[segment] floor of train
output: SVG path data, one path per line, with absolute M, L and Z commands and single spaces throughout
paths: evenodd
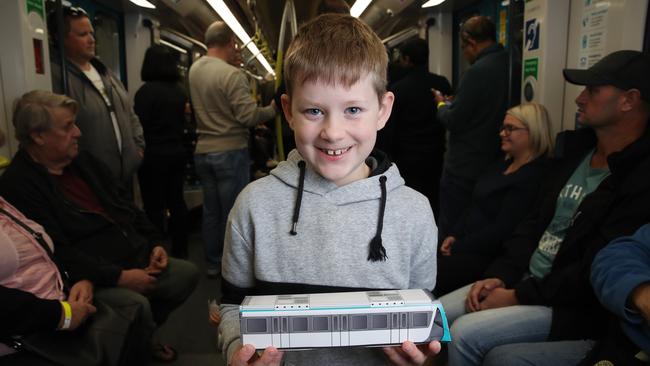
M 152 363 L 156 365 L 193 366 L 221 366 L 226 364 L 216 345 L 216 329 L 208 324 L 208 299 L 219 299 L 221 295 L 220 290 L 220 280 L 208 279 L 205 275 L 205 264 L 199 226 L 200 217 L 193 212 L 191 216 L 191 222 L 197 222 L 190 235 L 189 246 L 189 259 L 199 267 L 201 274 L 197 288 L 184 304 L 173 312 L 166 323 L 160 328 L 156 334 L 157 339 L 163 344 L 173 346 L 178 352 L 178 359 L 171 363 Z

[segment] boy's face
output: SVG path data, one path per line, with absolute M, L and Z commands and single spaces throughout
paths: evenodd
M 307 162 L 318 174 L 340 186 L 368 177 L 370 171 L 365 161 L 374 147 L 377 131 L 383 127 L 390 115 L 394 97 L 391 92 L 385 93 L 379 101 L 370 76 L 365 76 L 349 88 L 342 85 L 328 85 L 320 81 L 316 82 L 311 81 L 294 87 L 291 100 L 286 94 L 282 96 L 282 106 L 290 126 L 294 130 L 297 149 Z

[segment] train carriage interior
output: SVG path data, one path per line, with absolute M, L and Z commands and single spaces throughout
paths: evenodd
M 14 100 L 32 89 L 54 90 L 51 77 L 62 48 L 54 43 L 47 29 L 47 17 L 61 7 L 80 7 L 86 11 L 93 26 L 97 57 L 116 74 L 125 87 L 132 101 L 142 84 L 140 71 L 148 46 L 163 45 L 173 54 L 185 88 L 189 90 L 188 69 L 208 51 L 204 42 L 204 32 L 215 20 L 224 20 L 235 32 L 241 55 L 240 65 L 247 75 L 251 92 L 261 105 L 267 105 L 272 99 L 281 79 L 282 67 L 278 64 L 297 27 L 318 14 L 321 1 L 317 0 L 0 0 L 0 128 L 7 137 L 7 143 L 0 148 L 0 173 L 9 164 L 19 148 L 11 121 Z M 650 51 L 650 25 L 647 0 L 345 0 L 352 13 L 375 31 L 386 47 L 392 65 L 398 64 L 400 46 L 416 37 L 426 40 L 429 48 L 428 71 L 447 77 L 455 91 L 470 65 L 463 56 L 463 44 L 458 32 L 463 21 L 474 15 L 488 15 L 496 24 L 497 40 L 508 52 L 508 105 L 513 106 L 523 102 L 541 102 L 547 107 L 555 132 L 578 129 L 576 99 L 582 88 L 565 82 L 561 71 L 565 68 L 588 68 L 608 53 L 623 49 Z M 217 348 L 217 329 L 208 322 L 209 301 L 221 298 L 221 282 L 218 276 L 205 276 L 206 268 L 201 232 L 201 212 L 203 201 L 200 182 L 191 156 L 187 161 L 184 174 L 184 197 L 189 209 L 189 259 L 199 267 L 201 275 L 197 289 L 156 334 L 162 343 L 172 345 L 178 352 L 178 359 L 169 365 L 227 365 Z M 282 120 L 268 122 L 266 129 L 255 129 L 250 140 L 252 155 L 251 179 L 267 175 L 270 169 L 286 157 L 287 135 L 282 133 Z M 197 138 L 195 117 L 189 109 L 183 122 L 186 148 L 191 151 Z M 595 9 L 602 10 L 600 23 L 589 23 L 588 17 L 594 16 Z M 135 202 L 141 205 L 142 201 L 136 187 Z

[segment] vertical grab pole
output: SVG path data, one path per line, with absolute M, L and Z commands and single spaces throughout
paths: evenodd
M 55 20 L 57 24 L 57 46 L 59 54 L 59 58 L 61 70 L 61 78 L 63 94 L 68 95 L 69 93 L 68 80 L 66 62 L 67 62 L 65 54 L 64 43 L 64 24 L 62 4 L 61 0 L 56 0 L 55 7 Z
M 291 38 L 293 38 L 297 32 L 297 24 L 293 0 L 287 0 L 284 7 L 281 24 L 277 52 L 275 74 L 276 74 L 275 85 L 275 90 L 277 91 L 282 81 L 283 75 L 284 40 L 285 39 L 286 23 L 289 22 L 291 27 Z M 275 118 L 275 123 L 276 139 L 278 158 L 279 161 L 285 160 L 285 155 L 283 143 L 282 128 L 282 119 L 278 113 Z M 281 105 L 276 107 L 281 108 Z

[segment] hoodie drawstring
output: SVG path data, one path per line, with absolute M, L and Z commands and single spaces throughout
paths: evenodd
M 292 221 L 292 226 L 290 232 L 291 235 L 298 235 L 296 230 L 301 206 L 302 197 L 304 189 L 304 184 L 306 168 L 306 163 L 303 161 L 299 161 L 298 166 L 300 170 L 298 192 L 295 205 L 294 210 Z
M 381 236 L 383 228 L 383 222 L 386 203 L 387 197 L 387 191 L 386 184 L 387 178 L 383 174 L 379 179 L 381 190 L 381 196 L 380 203 L 379 216 L 377 226 L 377 231 L 375 236 L 370 243 L 369 254 L 367 259 L 374 262 L 377 261 L 384 261 L 387 259 L 386 250 L 382 244 L 382 240 Z

